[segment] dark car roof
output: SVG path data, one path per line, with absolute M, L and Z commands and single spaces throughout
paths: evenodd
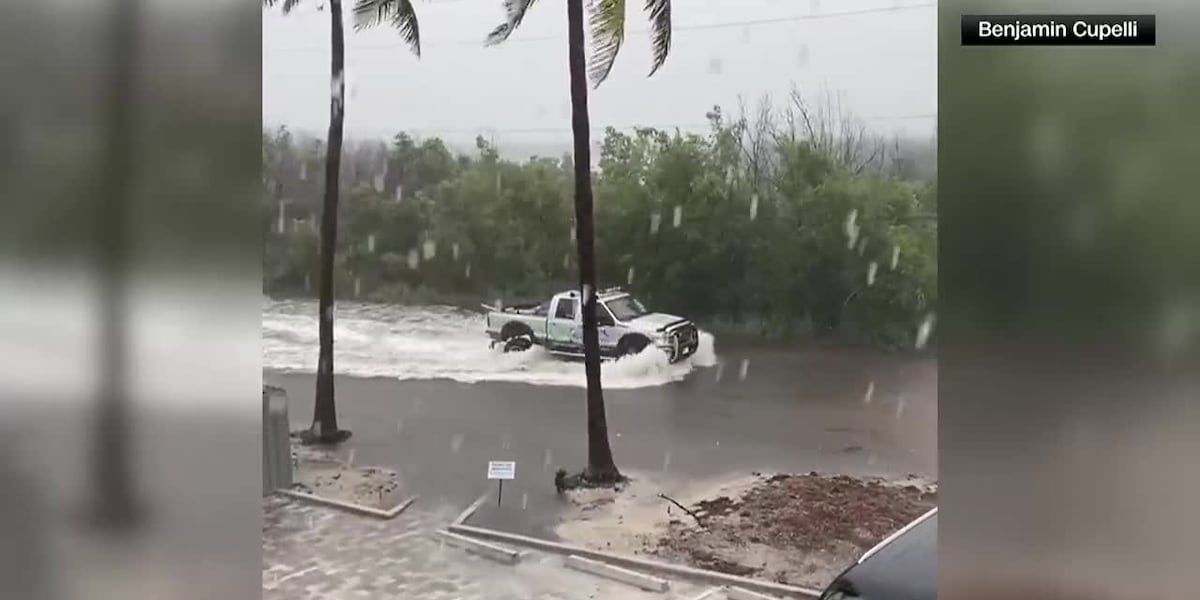
M 937 513 L 934 512 L 891 541 L 878 548 L 841 574 L 829 588 L 851 591 L 863 600 L 935 600 L 937 593 Z

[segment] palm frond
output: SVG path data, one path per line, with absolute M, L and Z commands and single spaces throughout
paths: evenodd
M 498 44 L 506 40 L 516 29 L 521 23 L 530 7 L 534 4 L 537 0 L 504 0 L 505 22 L 499 25 L 489 33 L 485 40 L 485 45 L 489 46 Z
M 590 5 L 590 14 L 592 53 L 589 61 L 588 74 L 594 85 L 598 87 L 609 75 L 624 40 L 626 0 L 594 0 Z
M 671 16 L 671 0 L 646 0 L 645 9 L 649 14 L 653 52 L 653 64 L 649 76 L 653 75 L 664 63 L 669 53 L 670 49 L 672 31 Z
M 419 22 L 411 0 L 358 0 L 354 8 L 356 20 L 355 29 L 361 30 L 377 26 L 386 22 L 397 31 L 417 57 L 421 57 Z

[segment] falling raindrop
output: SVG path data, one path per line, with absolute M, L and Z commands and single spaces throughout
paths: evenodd
M 469 279 L 471 276 L 471 264 L 467 263 L 465 267 L 465 278 Z
M 708 68 L 708 73 L 714 75 L 720 75 L 723 70 L 723 64 L 722 60 L 718 57 L 714 57 L 709 61 Z
M 875 388 L 875 385 L 873 381 L 870 381 L 863 399 L 864 404 L 870 404 L 872 401 Z
M 307 291 L 311 291 L 311 275 L 309 274 L 305 274 L 304 284 L 305 286 L 305 290 Z
M 307 181 L 307 160 L 305 160 L 300 162 L 300 169 L 299 178 L 303 181 Z
M 797 65 L 799 68 L 803 68 L 807 66 L 809 61 L 809 49 L 807 44 L 801 44 L 797 56 Z
M 526 492 L 522 494 L 522 498 L 521 505 L 522 510 L 526 510 L 527 509 L 528 499 L 528 493 Z
M 426 240 L 423 244 L 422 251 L 424 261 L 432 260 L 436 254 L 436 242 L 433 240 Z
M 385 184 L 385 173 L 380 173 L 374 177 L 373 184 L 375 190 L 379 193 L 383 193 Z
M 451 447 L 452 453 L 458 454 L 460 450 L 464 440 L 464 436 L 460 434 L 456 434 L 452 436 Z
M 852 209 L 848 215 L 844 227 L 844 232 L 848 238 L 847 249 L 853 249 L 857 240 L 859 233 L 859 227 L 856 222 L 858 213 L 857 209 Z
M 747 376 L 750 363 L 749 359 L 742 359 L 739 370 L 739 380 L 744 381 Z
M 570 239 L 571 243 L 576 243 L 577 239 L 577 232 L 576 228 L 573 224 L 570 229 Z
M 627 273 L 627 285 L 632 285 L 634 279 L 635 273 L 635 266 L 629 266 Z
M 373 233 L 368 235 L 367 245 L 369 252 L 375 252 L 376 246 L 376 235 Z
M 928 313 L 921 322 L 916 335 L 915 346 L 918 350 L 923 349 L 927 343 L 935 325 L 936 317 L 933 313 Z
M 582 302 L 585 306 L 588 305 L 592 302 L 593 293 L 593 289 L 590 284 L 586 284 L 582 286 L 581 295 Z
M 548 470 L 552 463 L 552 452 L 547 448 L 544 452 L 544 460 L 543 471 Z
M 890 269 L 894 271 L 897 268 L 901 250 L 898 245 L 894 245 L 893 247 L 890 266 Z
M 753 194 L 751 198 L 750 216 L 750 220 L 755 220 L 758 212 L 759 198 L 757 194 Z
M 361 294 L 361 277 L 355 277 L 354 284 L 354 296 L 358 298 Z
M 720 382 L 723 376 L 724 367 L 724 363 L 718 363 L 716 368 L 715 379 L 718 382 Z
M 906 402 L 904 397 L 900 396 L 897 403 L 895 415 L 895 418 L 899 419 L 904 411 Z
M 872 466 L 876 464 L 878 459 L 876 455 L 873 453 L 868 456 L 867 464 Z
M 511 437 L 507 434 L 505 434 L 502 439 L 502 449 L 507 450 L 511 449 Z
M 420 256 L 418 250 L 414 248 L 408 251 L 406 259 L 407 263 L 409 269 L 415 270 L 418 268 L 420 261 Z
M 452 243 L 452 256 L 453 260 L 457 261 L 460 256 L 460 247 L 458 243 Z
M 665 452 L 664 458 L 663 471 L 665 472 L 669 471 L 671 460 L 671 453 L 669 450 Z
M 867 286 L 873 286 L 875 282 L 878 266 L 878 265 L 875 261 L 871 261 L 868 266 L 867 281 Z
M 397 419 L 396 424 L 396 429 L 397 433 L 401 433 L 403 428 L 403 419 Z
M 312 516 L 311 514 L 307 516 L 307 527 L 310 529 L 314 528 L 314 523 L 315 525 L 313 514 Z
M 331 93 L 332 111 L 339 112 L 344 104 L 344 71 L 335 75 L 331 80 Z
M 394 195 L 396 201 L 399 202 L 403 200 L 403 186 L 398 184 L 395 190 Z
M 656 234 L 659 230 L 662 219 L 661 213 L 657 213 L 652 214 L 650 220 L 650 234 Z
M 857 252 L 860 256 L 864 254 L 867 244 L 867 238 L 864 236 L 860 239 L 858 247 Z
M 563 268 L 565 269 L 569 268 L 570 260 L 570 255 L 571 254 L 567 253 L 563 255 Z
M 418 397 L 414 399 L 413 406 L 413 414 L 420 414 L 422 411 L 424 406 L 424 402 L 422 398 Z
M 677 205 L 674 209 L 673 216 L 673 227 L 677 228 L 681 225 L 683 211 L 681 205 Z

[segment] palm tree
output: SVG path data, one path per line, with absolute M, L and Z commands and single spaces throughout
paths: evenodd
M 592 41 L 591 66 L 587 67 L 585 59 L 584 20 L 583 0 L 567 0 L 568 18 L 568 50 L 574 150 L 576 238 L 583 302 L 582 316 L 587 398 L 588 465 L 583 477 L 586 482 L 598 485 L 612 483 L 623 479 L 614 462 L 608 436 L 601 380 L 596 308 L 596 277 L 590 149 L 590 128 L 587 99 L 589 77 L 596 87 L 606 79 L 624 40 L 626 0 L 593 0 L 589 6 Z M 671 0 L 646 0 L 645 7 L 649 15 L 653 48 L 653 64 L 649 75 L 653 75 L 667 59 L 671 40 Z M 487 46 L 504 42 L 522 22 L 528 10 L 536 0 L 505 0 L 506 21 L 495 28 L 486 39 Z
M 336 250 L 338 194 L 345 105 L 344 33 L 341 0 L 328 0 L 331 22 L 331 108 L 325 171 L 325 182 L 320 233 L 321 256 L 319 278 L 319 351 L 313 423 L 304 440 L 309 443 L 338 443 L 350 437 L 350 431 L 338 429 L 334 396 L 333 359 L 333 295 L 334 261 Z M 416 55 L 420 57 L 419 26 L 411 0 L 359 0 L 354 8 L 358 21 L 357 28 L 369 27 L 387 21 L 394 27 Z M 286 15 L 299 4 L 301 0 L 282 0 L 282 10 Z M 265 7 L 273 7 L 279 0 L 262 0 Z
M 105 201 L 95 220 L 101 244 L 99 253 L 101 325 L 100 378 L 93 457 L 94 497 L 88 510 L 91 523 L 111 532 L 125 532 L 138 527 L 145 516 L 144 507 L 135 489 L 131 445 L 132 424 L 128 395 L 127 348 L 128 322 L 124 308 L 128 291 L 129 247 L 127 222 L 130 218 L 134 152 L 131 148 L 132 97 L 136 92 L 137 59 L 140 47 L 140 2 L 117 2 L 113 15 L 112 49 L 106 121 L 107 163 L 99 185 Z

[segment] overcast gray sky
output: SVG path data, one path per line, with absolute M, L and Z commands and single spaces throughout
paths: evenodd
M 652 79 L 646 77 L 650 64 L 650 44 L 641 1 L 630 2 L 626 43 L 607 82 L 589 95 L 593 127 L 642 125 L 695 127 L 714 103 L 733 108 L 739 95 L 752 99 L 768 93 L 782 99 L 794 82 L 805 93 L 822 94 L 825 88 L 840 93 L 844 103 L 882 133 L 905 133 L 927 137 L 936 125 L 936 4 L 927 0 L 676 0 L 673 4 L 674 36 L 670 59 Z M 569 96 L 566 57 L 566 9 L 563 0 L 542 0 L 533 6 L 521 29 L 500 47 L 484 48 L 481 40 L 502 18 L 502 0 L 414 0 L 420 20 L 423 56 L 418 61 L 389 28 L 357 33 L 347 26 L 347 135 L 354 137 L 390 137 L 401 129 L 461 141 L 493 130 L 498 142 L 569 139 Z M 329 12 L 318 10 L 319 0 L 305 0 L 304 6 L 285 17 L 276 10 L 263 14 L 263 121 L 268 127 L 282 124 L 324 136 L 329 108 Z M 352 0 L 345 0 L 349 25 Z

